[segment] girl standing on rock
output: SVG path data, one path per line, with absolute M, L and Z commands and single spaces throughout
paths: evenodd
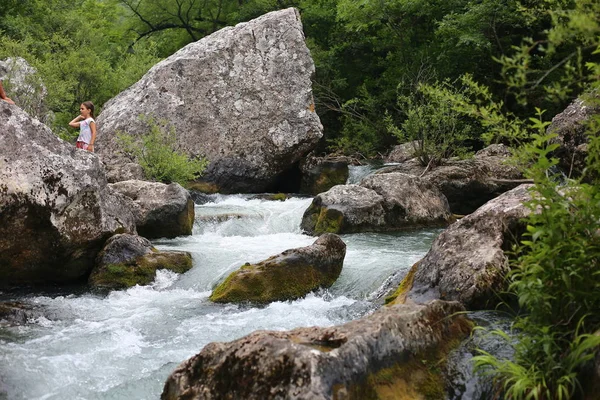
M 94 104 L 90 101 L 86 101 L 80 105 L 80 115 L 73 119 L 68 125 L 75 128 L 80 127 L 80 133 L 75 147 L 92 152 L 94 151 L 94 144 L 96 137 L 96 124 L 94 118 Z

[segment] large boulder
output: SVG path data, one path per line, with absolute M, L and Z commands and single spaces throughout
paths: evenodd
M 209 400 L 232 399 L 259 400 L 298 400 L 305 399 L 318 400 L 341 399 L 353 400 L 398 398 L 403 399 L 445 399 L 444 364 L 448 352 L 470 333 L 471 327 L 459 304 L 437 301 L 427 305 L 401 305 L 381 308 L 369 316 L 338 326 L 323 328 L 318 327 L 300 328 L 285 332 L 259 331 L 229 343 L 210 343 L 198 354 L 181 364 L 168 378 L 161 396 L 161 400 Z
M 134 218 L 124 197 L 114 192 L 108 187 L 104 171 L 97 156 L 90 152 L 79 150 L 55 136 L 50 129 L 15 106 L 0 101 L 0 286 L 8 285 L 75 281 L 87 277 L 94 265 L 94 260 L 106 240 L 115 233 L 135 232 Z
M 209 299 L 215 302 L 244 302 L 265 303 L 299 298 L 318 288 L 331 286 L 336 280 L 341 272 L 346 251 L 346 244 L 335 234 L 324 234 L 311 245 L 305 247 L 287 250 L 280 254 L 269 258 L 256 264 L 246 264 L 232 274 L 214 290 Z
M 304 231 L 310 234 L 319 234 L 323 232 L 346 233 L 365 231 L 391 231 L 410 228 L 447 225 L 452 219 L 447 200 L 435 186 L 418 177 L 402 173 L 373 174 L 362 180 L 360 185 L 340 185 L 316 196 L 303 216 L 301 226 Z
M 386 174 L 392 172 L 401 172 L 416 175 L 422 175 L 422 179 L 438 187 L 446 197 L 453 213 L 462 215 L 471 213 L 488 201 L 513 188 L 523 183 L 522 174 L 515 166 L 506 163 L 511 154 L 509 148 L 501 144 L 495 144 L 477 152 L 473 158 L 462 160 L 445 160 L 443 164 L 434 168 L 424 171 L 425 167 L 418 165 L 415 160 L 410 160 L 399 165 L 387 167 L 380 170 L 376 174 Z
M 178 273 L 182 273 L 192 268 L 192 258 L 190 253 L 178 251 L 159 251 L 146 239 L 139 236 L 127 234 L 119 234 L 110 238 L 98 256 L 97 263 L 88 280 L 91 287 L 103 289 L 120 289 L 138 285 L 146 285 L 154 281 L 158 269 L 167 269 Z
M 210 163 L 203 177 L 210 189 L 225 192 L 263 192 L 283 173 L 313 149 L 322 135 L 322 126 L 315 112 L 311 86 L 314 64 L 306 45 L 299 14 L 296 9 L 290 8 L 266 14 L 252 21 L 223 29 L 185 47 L 156 65 L 139 81 L 107 103 L 98 119 L 99 138 L 97 142 L 97 151 L 110 165 L 123 163 L 117 160 L 119 147 L 116 138 L 118 131 L 140 136 L 146 128 L 134 117 L 141 114 L 151 115 L 159 120 L 164 119 L 176 129 L 178 149 L 192 156 L 206 156 Z
M 588 139 L 586 135 L 586 125 L 592 116 L 600 113 L 600 107 L 597 103 L 592 105 L 592 101 L 598 102 L 599 96 L 596 95 L 593 100 L 581 98 L 576 99 L 562 112 L 558 114 L 552 119 L 552 123 L 547 127 L 547 132 L 558 135 L 552 141 L 560 146 L 556 151 L 555 155 L 559 160 L 559 165 L 564 172 L 569 176 L 577 177 L 581 175 L 586 165 Z
M 130 180 L 109 184 L 111 188 L 132 200 L 132 207 L 136 221 L 136 226 L 138 234 L 147 238 L 155 238 L 164 237 L 171 238 L 183 235 L 191 235 L 195 216 L 194 203 L 189 192 L 177 183 L 165 184 L 157 182 L 151 182 L 136 180 Z
M 528 189 L 533 185 L 520 185 L 486 204 L 473 213 L 456 222 L 440 234 L 425 257 L 415 266 L 401 285 L 407 296 L 402 293 L 395 294 L 400 298 L 405 298 L 418 303 L 423 303 L 433 299 L 454 300 L 459 301 L 469 309 L 477 309 L 493 306 L 498 302 L 497 294 L 505 288 L 505 275 L 509 269 L 508 257 L 505 252 L 518 240 L 526 228 L 522 219 L 531 213 L 531 209 L 524 204 L 532 198 Z
M 20 57 L 11 57 L 4 60 L 0 60 L 0 80 L 3 80 L 3 86 L 8 95 L 19 107 L 45 124 L 50 124 L 54 118 L 54 114 L 50 111 L 46 101 L 47 95 L 47 90 L 38 74 L 36 69 L 29 64 L 26 60 Z

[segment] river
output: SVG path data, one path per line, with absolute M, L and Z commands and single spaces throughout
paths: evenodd
M 393 234 L 363 234 L 341 235 L 348 247 L 340 279 L 330 288 L 294 301 L 272 303 L 264 307 L 213 304 L 208 300 L 211 290 L 217 283 L 246 262 L 256 262 L 288 249 L 312 244 L 317 238 L 304 235 L 299 228 L 302 215 L 312 200 L 308 198 L 290 198 L 284 201 L 271 201 L 244 195 L 212 195 L 207 203 L 196 205 L 196 220 L 193 236 L 153 241 L 157 248 L 165 250 L 183 250 L 192 252 L 194 267 L 184 275 L 160 271 L 153 285 L 101 294 L 90 293 L 83 289 L 73 291 L 10 295 L 10 300 L 17 300 L 42 310 L 44 316 L 22 326 L 0 325 L 0 399 L 158 399 L 166 379 L 179 363 L 196 354 L 209 342 L 234 340 L 258 329 L 285 330 L 305 326 L 330 326 L 361 317 L 377 308 L 382 286 L 391 275 L 406 271 L 425 254 L 440 230 L 424 230 Z M 7 294 L 0 293 L 1 300 L 7 300 Z

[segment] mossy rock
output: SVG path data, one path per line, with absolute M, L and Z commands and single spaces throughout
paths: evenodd
M 345 255 L 346 245 L 337 235 L 327 234 L 320 237 L 313 245 L 297 249 L 288 250 L 279 255 L 271 257 L 257 264 L 246 263 L 238 270 L 230 274 L 221 284 L 216 287 L 210 297 L 211 302 L 232 303 L 249 302 L 263 304 L 275 301 L 293 300 L 303 296 L 318 288 L 331 286 L 338 277 L 342 269 L 343 261 Z
M 409 291 L 412 289 L 415 274 L 418 268 L 419 262 L 416 262 L 411 268 L 407 274 L 400 283 L 396 291 L 385 299 L 385 304 L 387 305 L 404 304 Z
M 448 356 L 450 352 L 458 347 L 463 339 L 469 335 L 475 325 L 469 319 L 463 316 L 455 316 L 455 322 L 451 325 L 449 334 L 442 339 L 437 346 L 409 356 L 403 360 L 394 362 L 390 365 L 373 372 L 361 382 L 348 386 L 339 385 L 334 387 L 333 399 L 343 398 L 347 400 L 443 400 L 447 398 L 447 381 L 445 374 Z
M 131 287 L 137 285 L 146 285 L 152 283 L 156 276 L 156 270 L 161 269 L 167 269 L 177 273 L 182 273 L 188 271 L 192 266 L 192 258 L 190 253 L 170 251 L 171 252 L 160 252 L 156 251 L 136 258 L 133 262 L 114 264 L 109 264 L 95 269 L 92 273 L 88 281 L 91 286 L 96 288 L 111 289 L 122 289 Z
M 313 235 L 319 235 L 325 233 L 334 233 L 336 234 L 341 233 L 344 225 L 344 216 L 341 211 L 323 206 L 315 205 L 313 202 L 309 207 L 305 213 L 302 222 L 302 229 Z
M 207 194 L 212 194 L 220 192 L 220 187 L 216 184 L 211 182 L 201 181 L 193 181 L 186 183 L 185 187 L 189 190 L 193 190 L 199 192 Z

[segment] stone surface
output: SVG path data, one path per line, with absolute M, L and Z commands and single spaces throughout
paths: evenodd
M 473 213 L 456 222 L 440 234 L 425 257 L 419 262 L 413 278 L 414 282 L 407 298 L 420 304 L 433 299 L 454 300 L 459 301 L 469 309 L 492 307 L 498 302 L 497 293 L 504 289 L 504 277 L 509 268 L 506 250 L 519 239 L 525 228 L 522 219 L 532 212 L 524 203 L 531 198 L 528 189 L 533 185 L 520 185 L 486 204 Z
M 180 274 L 192 268 L 192 258 L 190 253 L 178 251 L 159 251 L 153 247 L 150 241 L 142 237 L 128 234 L 119 234 L 110 238 L 98 256 L 96 266 L 89 278 L 90 287 L 105 289 L 119 289 L 139 285 L 146 285 L 154 281 L 157 269 L 169 269 Z
M 105 104 L 98 121 L 99 136 L 96 150 L 108 164 L 118 164 L 118 145 L 115 138 L 118 131 L 128 132 L 133 135 L 140 135 L 146 127 L 134 118 L 139 114 L 152 115 L 157 119 L 166 119 L 176 130 L 178 147 L 191 156 L 206 156 L 210 163 L 203 176 L 207 188 L 224 192 L 263 192 L 280 175 L 313 149 L 322 135 L 322 126 L 314 109 L 311 82 L 315 67 L 306 44 L 298 11 L 290 8 L 266 14 L 252 21 L 223 29 L 185 47 L 153 67 L 141 80 Z
M 337 185 L 343 185 L 348 181 L 349 171 L 348 165 L 352 162 L 348 157 L 323 157 L 307 156 L 300 164 L 300 169 L 302 175 L 300 193 L 305 194 L 316 195 L 326 191 Z
M 400 305 L 381 308 L 369 316 L 338 326 L 323 328 L 299 328 L 288 332 L 258 331 L 230 343 L 210 343 L 198 354 L 181 364 L 168 378 L 161 396 L 161 400 L 215 400 L 219 399 L 272 400 L 386 399 L 391 389 L 398 398 L 415 399 L 444 398 L 444 382 L 437 372 L 443 369 L 442 363 L 448 350 L 470 332 L 471 326 L 465 316 L 457 313 L 464 309 L 458 304 L 437 301 L 427 305 Z M 430 365 L 435 363 L 436 371 L 431 371 Z M 430 359 L 427 355 L 434 355 L 435 359 Z
M 213 302 L 244 302 L 265 303 L 299 298 L 318 288 L 331 286 L 336 280 L 341 272 L 346 251 L 346 245 L 337 235 L 328 233 L 321 236 L 310 246 L 287 250 L 280 254 L 269 258 L 256 264 L 247 263 L 238 270 L 234 272 L 214 290 L 210 298 Z
M 13 325 L 23 325 L 44 315 L 43 313 L 38 309 L 28 304 L 17 302 L 0 302 L 0 326 L 4 324 Z
M 401 144 L 395 146 L 385 159 L 385 163 L 403 163 L 415 157 L 415 154 L 418 144 L 417 140 Z
M 0 101 L 0 286 L 73 281 L 87 278 L 94 265 L 94 260 L 107 238 L 118 232 L 135 232 L 134 218 L 124 197 L 114 192 L 108 187 L 104 171 L 97 156 L 92 153 L 80 150 L 56 137 L 50 129 L 15 106 Z
M 194 203 L 189 192 L 177 183 L 166 184 L 136 180 L 131 180 L 109 184 L 110 187 L 133 201 L 132 208 L 136 221 L 136 226 L 138 234 L 147 238 L 157 238 L 164 237 L 171 238 L 183 235 L 191 235 L 195 216 Z
M 579 98 L 571 103 L 564 111 L 558 114 L 552 119 L 552 123 L 547 127 L 547 132 L 557 134 L 557 136 L 553 141 L 561 146 L 556 150 L 555 155 L 559 160 L 559 165 L 563 171 L 567 176 L 578 177 L 581 175 L 586 165 L 587 149 L 588 140 L 585 133 L 586 129 L 585 125 L 592 115 L 597 115 L 600 111 L 600 105 L 591 106 L 589 101 Z
M 114 183 L 123 181 L 134 180 L 144 180 L 145 176 L 142 168 L 138 163 L 128 163 L 116 165 L 105 165 L 107 179 L 109 183 Z
M 458 160 L 445 160 L 444 164 L 427 171 L 421 178 L 437 186 L 446 197 L 453 213 L 463 215 L 471 213 L 488 201 L 521 184 L 523 176 L 518 169 L 505 163 L 511 154 L 510 149 L 503 145 L 497 144 L 478 151 L 472 159 Z M 384 174 L 392 172 L 401 172 L 420 176 L 425 169 L 412 160 L 396 166 L 385 167 L 377 172 L 377 174 Z
M 3 86 L 8 96 L 22 109 L 45 124 L 50 124 L 54 118 L 54 114 L 50 111 L 46 102 L 47 90 L 37 73 L 36 69 L 31 66 L 26 60 L 20 57 L 12 57 L 4 60 L 0 60 L 0 79 L 3 80 Z
M 448 224 L 452 218 L 446 198 L 435 186 L 418 177 L 400 173 L 373 174 L 362 180 L 360 185 L 338 185 L 326 192 L 317 195 L 302 217 L 301 228 L 309 234 L 319 234 L 324 232 L 341 233 L 348 233 L 366 231 L 389 231 L 428 226 L 439 226 Z
M 383 206 L 384 198 L 372 190 L 356 185 L 338 185 L 325 192 L 316 196 L 309 207 L 304 213 L 300 227 L 306 232 L 313 235 L 318 235 L 325 232 L 338 233 L 347 233 L 381 229 L 385 228 L 385 212 Z
M 399 228 L 430 226 L 440 226 L 447 225 L 452 219 L 447 199 L 435 185 L 426 180 L 410 175 L 399 173 L 390 173 L 388 174 L 377 174 L 369 176 L 362 180 L 360 185 L 373 190 L 383 197 L 384 201 L 385 217 L 386 226 L 392 229 Z

